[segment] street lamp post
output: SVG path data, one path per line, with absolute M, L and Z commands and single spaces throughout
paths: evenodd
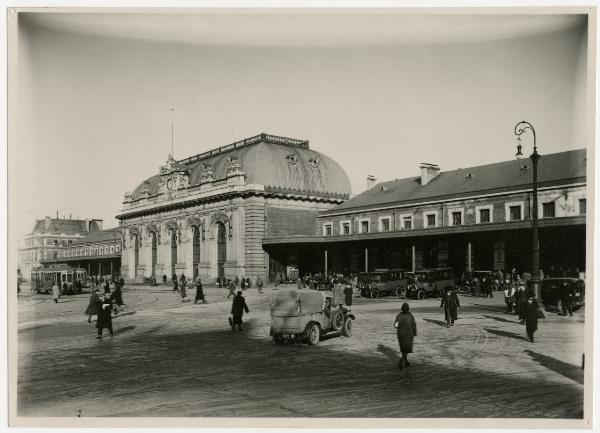
M 532 216 L 533 220 L 532 249 L 532 282 L 533 288 L 536 298 L 540 298 L 539 258 L 538 223 L 537 170 L 539 160 L 542 156 L 537 153 L 536 135 L 535 130 L 529 122 L 525 121 L 521 121 L 515 125 L 514 132 L 519 142 L 516 155 L 517 159 L 522 159 L 524 156 L 522 152 L 522 146 L 520 143 L 522 134 L 529 131 L 533 134 L 533 152 L 530 156 L 533 168 L 533 203 Z

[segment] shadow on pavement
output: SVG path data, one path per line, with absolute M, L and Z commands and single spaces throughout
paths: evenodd
M 576 384 L 557 384 L 552 380 L 525 377 L 507 387 L 507 375 L 470 368 L 449 367 L 424 358 L 414 357 L 421 368 L 412 370 L 408 376 L 389 361 L 398 359 L 397 351 L 377 342 L 375 334 L 372 340 L 374 351 L 356 351 L 353 337 L 323 341 L 314 348 L 305 344 L 277 345 L 268 336 L 265 327 L 247 320 L 241 333 L 234 333 L 225 325 L 222 329 L 199 332 L 190 327 L 173 333 L 156 333 L 160 326 L 145 332 L 131 332 L 131 326 L 117 330 L 128 333 L 126 339 L 114 338 L 111 345 L 90 345 L 70 350 L 49 343 L 39 350 L 22 354 L 19 361 L 18 406 L 19 415 L 56 416 L 57 411 L 84 400 L 90 416 L 294 417 L 387 417 L 391 418 L 496 417 L 547 417 L 574 418 L 583 404 L 583 393 Z M 94 361 L 94 369 L 73 370 L 73 366 L 80 364 L 82 359 Z M 552 400 L 540 409 L 539 394 L 552 396 Z M 494 393 L 494 404 L 488 404 L 490 393 Z M 106 386 L 107 377 L 110 383 L 119 386 Z
M 509 323 L 519 323 L 519 321 L 517 320 L 510 320 L 503 318 L 494 316 L 484 315 L 485 318 L 487 318 L 502 322 Z
M 447 324 L 446 321 L 438 320 L 433 319 L 423 318 L 423 320 L 428 322 L 431 323 L 441 326 L 446 327 Z
M 584 370 L 579 367 L 559 360 L 555 358 L 540 354 L 528 349 L 524 351 L 526 353 L 535 361 L 541 365 L 551 370 L 580 384 L 584 385 Z
M 399 360 L 399 356 L 398 351 L 395 350 L 389 347 L 382 344 L 377 345 L 377 351 L 381 353 L 387 357 L 389 359 L 394 362 L 396 362 Z
M 486 328 L 482 328 L 489 333 L 503 337 L 506 337 L 515 339 L 519 340 L 528 341 L 527 338 L 521 335 L 514 333 L 511 332 L 494 329 Z
M 114 334 L 115 336 L 135 329 L 136 327 L 132 325 L 133 326 L 129 326 L 118 329 L 114 331 Z

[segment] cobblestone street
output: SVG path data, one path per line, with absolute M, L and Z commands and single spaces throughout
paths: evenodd
M 493 299 L 462 297 L 458 321 L 455 327 L 445 328 L 438 300 L 408 301 L 419 327 L 410 369 L 397 370 L 398 349 L 393 322 L 403 300 L 392 297 L 378 300 L 356 298 L 353 308 L 356 318 L 353 337 L 326 337 L 315 348 L 304 344 L 275 345 L 269 335 L 269 304 L 271 287 L 260 296 L 254 288 L 244 292 L 251 312 L 245 316 L 245 331 L 232 333 L 227 324 L 231 302 L 224 298 L 225 289 L 207 288 L 208 305 L 184 303 L 166 287 L 125 287 L 124 300 L 127 304 L 113 320 L 115 337 L 95 340 L 96 330 L 83 314 L 90 294 L 64 297 L 56 305 L 48 295 L 30 295 L 25 289 L 19 297 L 18 415 L 23 416 L 64 416 L 311 417 L 438 417 L 581 418 L 583 414 L 583 371 L 581 367 L 583 347 L 584 307 L 569 318 L 550 312 L 540 322 L 535 345 L 525 340 L 525 329 L 514 316 L 505 313 L 502 293 L 496 293 Z

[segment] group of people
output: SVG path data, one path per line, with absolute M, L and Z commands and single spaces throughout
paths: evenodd
M 178 280 L 175 274 L 172 277 L 173 289 L 173 293 L 178 293 L 181 297 L 182 302 L 186 302 L 190 299 L 187 298 L 187 289 L 193 290 L 194 286 L 196 290 L 194 304 L 196 304 L 199 302 L 203 304 L 207 304 L 207 301 L 205 297 L 202 282 L 200 277 L 196 277 L 194 282 L 190 281 L 186 281 L 186 276 L 182 273 Z M 163 276 L 163 280 L 164 280 L 166 276 Z
M 97 339 L 102 339 L 103 329 L 108 329 L 110 336 L 114 336 L 112 325 L 112 315 L 118 313 L 118 308 L 124 305 L 122 294 L 122 289 L 124 285 L 124 279 L 120 276 L 111 278 L 92 280 L 92 293 L 90 297 L 88 306 L 84 312 L 88 317 L 88 323 L 91 323 L 92 316 L 97 316 L 96 324 L 97 332 Z
M 252 287 L 251 282 L 249 277 L 243 277 L 240 279 L 237 275 L 233 279 L 227 278 L 222 278 L 217 286 L 218 287 L 222 287 L 228 289 L 228 294 L 225 298 L 229 299 L 233 296 L 236 297 L 236 292 L 239 288 L 242 292 Z M 261 294 L 263 293 L 263 288 L 264 284 L 262 278 L 258 275 L 255 282 L 258 293 Z

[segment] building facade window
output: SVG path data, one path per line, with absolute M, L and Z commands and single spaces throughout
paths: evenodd
M 479 211 L 479 222 L 482 223 L 487 223 L 491 222 L 490 215 L 490 210 L 488 209 L 482 209 L 480 210 Z
M 542 214 L 543 218 L 550 218 L 555 217 L 555 202 L 550 202 L 546 203 L 542 203 Z
M 380 217 L 379 220 L 379 231 L 382 232 L 386 232 L 391 230 L 391 218 L 389 217 Z
M 350 220 L 340 221 L 340 234 L 345 235 L 347 235 L 351 233 L 351 222 Z
M 412 216 L 406 216 L 402 218 L 402 225 L 403 229 L 407 230 L 411 230 L 412 228 Z
M 579 214 L 581 215 L 585 215 L 586 213 L 586 207 L 587 203 L 585 198 L 583 199 L 579 199 Z
M 524 205 L 522 200 L 518 202 L 513 202 L 505 203 L 505 221 L 515 221 L 523 219 L 523 207 Z
M 510 206 L 509 209 L 509 217 L 510 221 L 520 220 L 522 219 L 521 214 L 521 207 L 519 206 Z
M 68 245 L 72 245 L 73 244 L 73 240 L 71 239 L 68 240 Z
M 437 212 L 427 212 L 423 214 L 424 218 L 424 227 L 427 228 L 432 227 L 436 227 L 437 223 Z
M 359 233 L 369 233 L 370 221 L 370 219 L 363 219 L 359 220 Z
M 118 243 L 115 247 L 116 252 L 119 252 L 120 250 L 120 246 Z
M 332 227 L 333 229 L 333 224 L 331 223 L 327 223 L 323 225 L 323 236 L 332 236 L 333 232 Z
M 56 251 L 53 251 L 53 258 L 56 259 L 58 258 L 58 251 L 54 250 Z
M 114 246 L 110 246 L 109 250 L 110 254 L 113 254 L 114 252 Z
M 463 225 L 464 217 L 464 208 L 452 208 L 448 209 L 448 217 L 449 225 L 453 225 L 454 226 L 459 225 Z

